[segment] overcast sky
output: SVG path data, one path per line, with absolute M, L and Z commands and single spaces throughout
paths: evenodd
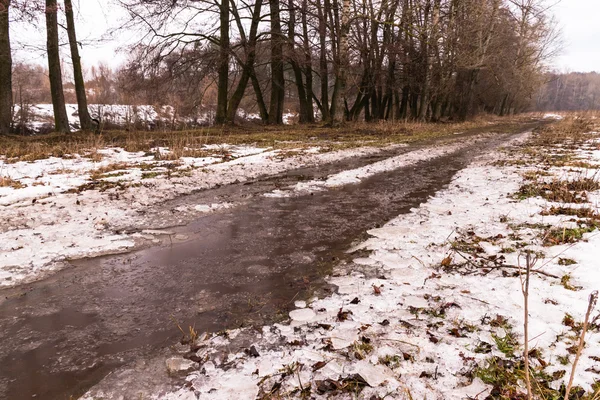
M 553 12 L 558 22 L 563 34 L 564 48 L 561 56 L 557 57 L 556 62 L 556 67 L 562 70 L 587 72 L 588 71 L 600 71 L 600 0 L 563 0 L 553 8 Z
M 600 71 L 600 0 L 561 0 L 554 7 L 552 11 L 562 32 L 563 47 L 562 54 L 554 60 L 553 66 L 560 71 Z M 113 0 L 74 0 L 75 5 L 78 9 L 77 18 L 78 36 L 85 44 L 82 50 L 82 58 L 87 66 L 95 65 L 102 61 L 114 67 L 127 60 L 127 51 L 117 51 L 123 44 L 132 42 L 135 38 L 133 33 L 120 32 L 108 39 L 124 17 L 124 13 L 113 4 Z M 16 41 L 27 42 L 30 37 L 43 37 L 43 26 L 39 26 L 37 33 L 32 28 L 25 31 L 20 27 L 13 31 L 13 37 Z M 18 51 L 16 59 L 39 62 L 44 52 L 28 49 L 24 51 Z M 556 2 L 559 0 L 546 0 L 550 2 Z M 43 46 L 44 40 L 38 46 Z
M 126 50 L 123 45 L 133 40 L 132 34 L 117 29 L 126 15 L 124 11 L 114 4 L 114 0 L 73 0 L 74 5 L 78 39 L 82 44 L 80 51 L 83 64 L 88 67 L 102 62 L 108 64 L 112 67 L 116 67 L 127 60 Z M 43 46 L 45 45 L 45 28 L 44 21 L 40 19 L 38 27 L 32 27 L 26 24 L 19 24 L 11 32 L 17 61 L 40 62 L 40 58 L 45 57 Z M 34 43 L 34 48 L 27 47 L 23 48 L 23 44 Z M 68 57 L 68 48 L 63 48 L 64 55 Z

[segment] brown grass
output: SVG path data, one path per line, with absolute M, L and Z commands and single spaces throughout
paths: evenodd
M 557 207 L 553 206 L 548 209 L 541 212 L 541 215 L 547 216 L 552 215 L 559 215 L 574 216 L 578 218 L 588 218 L 600 221 L 600 214 L 592 208 L 588 207 L 577 208 L 567 207 Z
M 25 187 L 21 182 L 11 179 L 13 178 L 8 177 L 4 177 L 0 176 L 0 187 L 10 187 L 15 189 L 19 189 Z
M 120 170 L 125 170 L 133 166 L 132 165 L 124 162 L 117 163 L 113 163 L 105 166 L 99 167 L 92 171 L 90 176 L 92 180 L 97 180 L 103 178 L 105 174 L 115 171 Z
M 587 193 L 593 191 L 600 190 L 600 181 L 595 177 L 582 177 L 578 179 L 568 180 L 555 180 L 551 182 L 547 182 L 539 181 L 522 185 L 517 193 L 518 199 L 524 199 L 538 196 L 552 202 L 573 203 L 584 203 L 588 201 Z
M 259 125 L 215 127 L 196 130 L 171 132 L 151 131 L 130 132 L 122 131 L 108 131 L 98 135 L 90 133 L 54 134 L 31 136 L 0 136 L 0 147 L 8 162 L 23 161 L 32 161 L 53 156 L 60 157 L 72 157 L 75 153 L 101 160 L 98 149 L 114 146 L 133 152 L 141 151 L 148 152 L 157 147 L 168 147 L 170 152 L 156 156 L 160 159 L 175 159 L 183 156 L 203 157 L 211 154 L 201 149 L 204 144 L 221 144 L 225 143 L 235 145 L 247 144 L 284 149 L 308 146 L 322 146 L 330 150 L 368 145 L 378 146 L 396 143 L 405 143 L 442 137 L 464 132 L 516 132 L 525 120 L 516 118 L 487 117 L 461 123 L 421 123 L 409 122 L 353 123 L 337 128 L 328 128 L 318 124 L 302 126 L 265 126 Z
M 592 137 L 588 134 L 597 128 L 597 122 L 593 119 L 591 115 L 583 114 L 579 115 L 569 115 L 561 121 L 545 124 L 536 130 L 532 142 L 533 147 L 544 146 L 554 146 L 558 145 L 570 148 L 574 148 L 588 141 Z

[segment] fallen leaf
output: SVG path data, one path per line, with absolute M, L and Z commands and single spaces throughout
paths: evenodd
M 448 267 L 450 266 L 452 262 L 452 257 L 450 256 L 446 256 L 441 262 L 441 266 L 444 267 Z
M 321 369 L 327 365 L 329 361 L 321 361 L 312 365 L 312 370 L 313 372 L 317 371 Z

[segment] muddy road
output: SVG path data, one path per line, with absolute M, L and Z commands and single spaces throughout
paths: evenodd
M 509 134 L 499 134 L 491 138 L 472 144 L 454 153 L 369 178 L 358 184 L 298 197 L 266 198 L 261 193 L 305 179 L 317 179 L 331 173 L 367 164 L 382 158 L 433 144 L 423 143 L 376 156 L 319 167 L 299 170 L 245 184 L 232 185 L 187 196 L 164 205 L 164 209 L 188 202 L 245 201 L 242 205 L 202 217 L 182 227 L 174 228 L 174 232 L 187 237 L 185 241 L 141 250 L 123 255 L 84 260 L 44 281 L 0 292 L 0 399 L 63 399 L 76 398 L 120 366 L 163 352 L 182 336 L 177 324 L 185 330 L 191 325 L 201 332 L 272 322 L 285 317 L 296 300 L 326 294 L 331 290 L 323 280 L 337 263 L 346 261 L 349 256 L 344 252 L 352 243 L 365 238 L 365 232 L 417 206 L 450 182 L 453 176 L 477 155 L 495 148 L 510 138 Z

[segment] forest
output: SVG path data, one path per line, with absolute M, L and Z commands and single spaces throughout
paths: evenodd
M 115 71 L 103 65 L 84 70 L 85 60 L 81 60 L 76 32 L 76 15 L 71 0 L 57 1 L 0 0 L 0 132 L 7 133 L 14 129 L 14 105 L 39 101 L 45 86 L 49 88 L 57 132 L 70 131 L 64 105 L 67 99 L 77 102 L 81 129 L 90 130 L 94 124 L 87 110 L 88 96 L 101 103 L 171 105 L 181 117 L 213 110 L 215 124 L 235 123 L 240 111 L 256 113 L 264 124 L 282 124 L 285 110 L 296 112 L 300 123 L 319 121 L 332 125 L 353 121 L 410 120 L 420 121 L 463 120 L 482 112 L 503 115 L 522 112 L 540 104 L 540 88 L 548 82 L 547 61 L 555 54 L 557 31 L 545 3 L 540 0 L 318 0 L 256 1 L 118 0 L 129 16 L 121 29 L 139 32 L 139 41 L 131 47 L 129 61 Z M 14 62 L 11 57 L 10 24 L 15 21 L 45 22 L 48 69 Z M 41 85 L 35 81 L 47 75 L 48 84 Z
M 600 76 L 597 72 L 585 73 L 572 72 L 563 74 L 553 73 L 548 73 L 545 77 L 545 82 L 540 89 L 537 95 L 536 102 L 536 109 L 542 111 L 580 111 L 598 110 L 600 107 Z

